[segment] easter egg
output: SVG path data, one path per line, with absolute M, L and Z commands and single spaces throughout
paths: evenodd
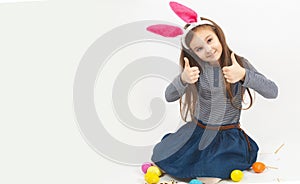
M 192 179 L 189 183 L 190 184 L 204 184 L 202 182 L 196 179 Z
M 252 168 L 254 172 L 258 173 L 262 173 L 265 169 L 266 167 L 264 163 L 260 162 L 255 162 L 254 164 L 253 162 Z
M 141 168 L 143 173 L 145 174 L 146 173 L 148 168 L 152 166 L 152 163 L 148 162 L 146 162 L 142 164 Z
M 230 175 L 232 180 L 236 182 L 238 182 L 242 180 L 243 176 L 243 172 L 240 170 L 234 170 L 230 173 L 232 174 Z
M 159 176 L 161 176 L 162 173 L 160 169 L 156 166 L 151 166 L 147 169 L 147 173 L 150 172 L 152 172 Z
M 146 182 L 149 184 L 153 184 L 158 183 L 160 179 L 158 175 L 152 172 L 147 172 L 144 177 Z

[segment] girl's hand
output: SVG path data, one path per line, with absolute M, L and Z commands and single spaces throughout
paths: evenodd
M 232 65 L 230 66 L 223 67 L 222 69 L 225 80 L 230 83 L 235 83 L 241 80 L 243 81 L 246 73 L 246 70 L 238 64 L 238 63 L 235 57 L 233 51 L 231 54 Z
M 199 68 L 195 66 L 194 67 L 190 67 L 189 62 L 189 61 L 185 56 L 184 58 L 185 64 L 183 72 L 181 74 L 181 79 L 183 83 L 187 83 L 192 84 L 198 81 L 199 77 L 199 72 L 200 74 Z

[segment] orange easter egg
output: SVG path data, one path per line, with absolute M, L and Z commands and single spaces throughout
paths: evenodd
M 252 166 L 253 171 L 257 173 L 262 173 L 265 169 L 266 167 L 264 163 L 260 162 L 255 162 Z

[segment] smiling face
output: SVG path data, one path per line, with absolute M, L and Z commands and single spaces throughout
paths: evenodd
M 203 26 L 196 28 L 193 33 L 193 36 L 189 45 L 191 50 L 202 60 L 211 64 L 217 63 L 219 60 L 221 56 L 222 52 L 222 46 L 217 36 L 210 26 Z

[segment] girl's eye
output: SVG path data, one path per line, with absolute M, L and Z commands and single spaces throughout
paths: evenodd
M 208 43 L 212 42 L 213 39 L 211 38 L 207 40 Z
M 196 48 L 196 52 L 198 52 L 202 50 L 204 48 L 200 47 L 198 48 Z

